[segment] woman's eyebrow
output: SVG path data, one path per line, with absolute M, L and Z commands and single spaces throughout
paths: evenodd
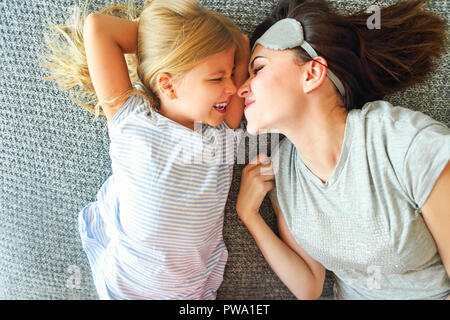
M 256 59 L 261 58 L 266 58 L 262 56 L 256 56 L 251 63 L 250 67 L 251 67 L 252 70 L 253 68 L 253 66 Z

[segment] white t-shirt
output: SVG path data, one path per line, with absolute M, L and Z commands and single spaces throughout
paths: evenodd
M 79 214 L 79 228 L 84 248 L 90 262 L 96 288 L 101 299 L 215 299 L 217 290 L 222 282 L 224 269 L 228 255 L 222 236 L 224 206 L 226 202 L 231 182 L 238 135 L 223 123 L 218 128 L 205 125 L 193 131 L 155 112 L 142 95 L 132 95 L 108 124 L 110 140 L 110 155 L 112 163 L 112 176 L 106 181 L 97 194 L 97 201 L 86 206 Z

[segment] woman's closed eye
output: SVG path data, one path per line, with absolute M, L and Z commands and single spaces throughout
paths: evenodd
M 256 67 L 253 71 L 253 75 L 255 75 L 256 76 L 258 72 L 262 69 L 263 69 L 264 66 L 258 66 L 260 67 Z

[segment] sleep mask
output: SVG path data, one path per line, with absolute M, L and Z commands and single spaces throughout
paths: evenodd
M 277 22 L 273 25 L 253 44 L 252 53 L 258 44 L 259 44 L 268 49 L 279 50 L 291 49 L 297 47 L 303 48 L 313 59 L 319 56 L 309 43 L 304 40 L 304 34 L 302 24 L 294 19 L 290 18 L 286 18 Z M 345 90 L 342 83 L 332 71 L 327 68 L 327 75 L 334 84 L 342 96 L 345 96 Z

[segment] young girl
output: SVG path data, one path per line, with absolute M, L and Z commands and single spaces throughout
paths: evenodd
M 406 1 L 381 9 L 381 29 L 368 29 L 366 23 L 371 14 L 363 12 L 346 17 L 333 12 L 325 1 L 319 0 L 281 1 L 270 16 L 256 28 L 251 40 L 250 78 L 238 91 L 246 100 L 247 129 L 252 132 L 275 129 L 286 136 L 272 156 L 273 164 L 264 164 L 264 157 L 244 168 L 236 209 L 270 265 L 280 278 L 299 299 L 317 299 L 322 293 L 326 269 L 335 273 L 335 297 L 345 299 L 444 299 L 450 295 L 450 129 L 420 112 L 394 106 L 380 99 L 393 92 L 423 81 L 433 70 L 433 57 L 439 58 L 446 48 L 445 21 L 430 12 L 422 11 L 424 1 Z M 281 239 L 276 236 L 259 214 L 260 206 L 268 190 L 277 218 Z M 267 174 L 272 165 L 273 173 Z
M 83 21 L 83 30 L 69 33 L 67 26 L 58 29 L 69 41 L 69 47 L 48 40 L 54 54 L 47 59 L 50 63 L 47 67 L 53 71 L 63 89 L 79 84 L 87 95 L 97 96 L 99 101 L 94 107 L 79 102 L 98 116 L 101 107 L 108 121 L 112 174 L 98 192 L 96 202 L 88 204 L 79 214 L 79 228 L 83 245 L 90 263 L 96 288 L 101 299 L 214 299 L 221 282 L 228 253 L 222 238 L 223 213 L 231 181 L 236 136 L 227 132 L 238 127 L 243 113 L 242 99 L 236 96 L 236 85 L 241 85 L 246 80 L 249 51 L 248 40 L 230 20 L 215 12 L 202 8 L 195 0 L 148 0 L 139 18 L 132 21 L 104 14 L 123 7 L 110 7 L 97 14 L 90 14 Z M 136 54 L 137 66 L 130 57 L 128 67 L 124 55 Z M 75 48 L 80 51 L 73 52 L 66 49 Z M 129 73 L 134 79 L 134 88 Z

